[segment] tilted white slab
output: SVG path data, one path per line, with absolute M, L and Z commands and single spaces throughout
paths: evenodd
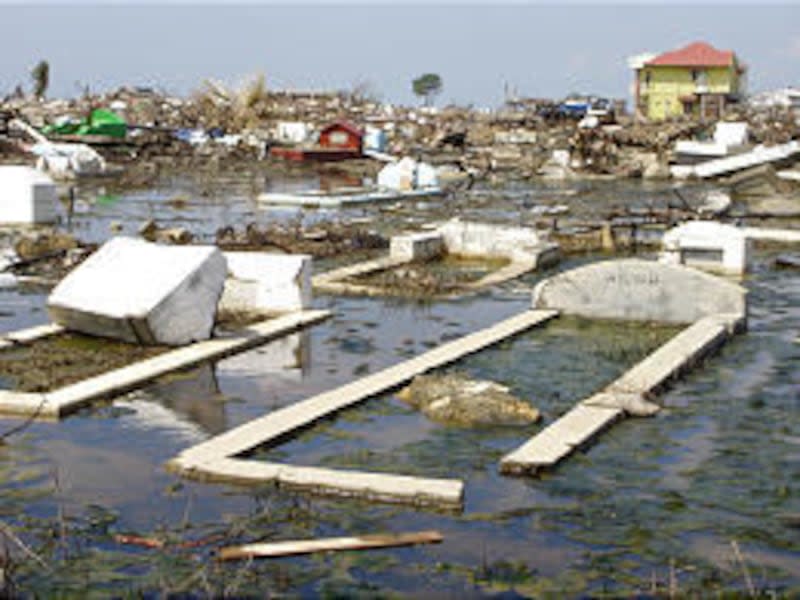
M 53 321 L 71 330 L 135 343 L 173 345 L 177 346 L 209 338 L 213 327 L 217 307 L 227 273 L 225 257 L 213 246 L 163 246 L 132 238 L 119 237 L 110 240 L 58 284 L 48 298 L 48 309 Z

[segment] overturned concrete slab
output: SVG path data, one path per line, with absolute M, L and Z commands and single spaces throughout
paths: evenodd
M 547 321 L 558 315 L 555 311 L 532 310 L 512 317 L 495 325 L 438 347 L 417 357 L 340 387 L 270 413 L 200 444 L 185 450 L 168 464 L 169 468 L 190 477 L 226 481 L 259 483 L 272 482 L 325 494 L 363 497 L 388 502 L 409 502 L 420 504 L 460 505 L 463 499 L 463 482 L 456 480 L 424 479 L 399 475 L 365 473 L 257 462 L 236 457 L 259 446 L 277 441 L 298 432 L 319 420 L 408 381 L 418 375 L 452 362 Z
M 750 243 L 745 231 L 737 227 L 712 221 L 691 221 L 682 224 L 666 232 L 662 239 L 663 249 L 660 259 L 664 264 L 685 265 L 716 272 L 741 275 L 747 271 L 750 260 Z
M 228 274 L 219 306 L 220 313 L 262 313 L 266 314 L 308 309 L 312 299 L 311 281 L 312 259 L 309 255 L 285 255 L 256 252 L 227 252 L 223 254 L 227 262 Z
M 110 240 L 58 284 L 48 299 L 48 310 L 54 322 L 74 331 L 136 343 L 177 346 L 209 338 L 214 324 L 217 306 L 227 274 L 226 260 L 216 247 L 186 247 L 162 246 L 136 239 L 120 237 Z
M 684 266 L 668 265 L 636 259 L 626 259 L 595 263 L 559 274 L 538 284 L 533 293 L 533 307 L 539 309 L 552 309 L 589 318 L 649 321 L 672 323 L 692 323 L 706 316 L 723 313 L 744 315 L 746 311 L 746 291 L 738 285 Z
M 49 176 L 33 168 L 22 166 L 0 166 L 0 223 L 13 224 L 30 224 L 51 223 L 56 221 L 58 217 L 57 212 L 58 199 L 56 186 Z
M 800 142 L 795 140 L 787 143 L 770 147 L 759 146 L 748 152 L 730 157 L 721 158 L 702 163 L 693 167 L 690 173 L 700 178 L 708 178 L 721 176 L 764 164 L 777 163 L 788 160 L 800 153 Z

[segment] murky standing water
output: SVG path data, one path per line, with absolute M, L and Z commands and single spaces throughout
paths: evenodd
M 164 378 L 137 392 L 86 409 L 59 423 L 35 423 L 0 444 L 0 516 L 46 563 L 46 568 L 14 550 L 11 577 L 23 593 L 103 596 L 142 593 L 337 595 L 425 594 L 522 596 L 737 591 L 800 593 L 800 530 L 791 517 L 800 514 L 800 343 L 800 272 L 772 270 L 772 254 L 760 253 L 756 271 L 745 281 L 751 306 L 749 328 L 659 398 L 665 409 L 652 419 L 629 419 L 602 436 L 596 444 L 540 478 L 499 476 L 498 459 L 558 417 L 579 400 L 604 386 L 670 337 L 676 330 L 637 324 L 596 323 L 563 317 L 447 367 L 504 384 L 543 412 L 543 422 L 530 427 L 454 428 L 433 423 L 385 393 L 272 448 L 260 449 L 249 458 L 464 479 L 466 488 L 464 512 L 448 513 L 297 494 L 269 487 L 247 488 L 185 481 L 164 471 L 163 463 L 186 447 L 260 415 L 389 366 L 512 315 L 529 306 L 531 287 L 548 273 L 534 274 L 474 297 L 423 304 L 400 300 L 319 296 L 314 303 L 335 313 L 329 321 L 252 351 Z M 115 220 L 130 234 L 146 218 L 189 226 L 210 238 L 217 225 L 296 217 L 296 213 L 261 210 L 250 193 L 258 174 L 213 181 L 212 190 L 201 196 L 197 182 L 177 177 L 158 188 L 97 201 L 98 190 L 87 190 L 74 224 L 79 235 L 102 241 Z M 442 545 L 222 565 L 213 560 L 214 540 L 288 539 L 429 529 L 439 529 L 446 537 Z M 336 218 L 379 219 L 383 228 L 456 213 L 513 223 L 524 221 L 527 204 L 541 198 L 561 198 L 553 187 L 539 186 L 477 195 L 414 208 L 386 207 L 304 215 L 308 219 Z M 45 289 L 0 290 L 0 326 L 6 331 L 45 322 Z M 620 183 L 579 187 L 576 204 L 648 204 L 668 191 Z M 133 534 L 167 541 L 163 549 L 118 543 L 117 534 Z M 559 270 L 602 257 L 563 262 Z M 0 432 L 20 423 L 0 419 Z

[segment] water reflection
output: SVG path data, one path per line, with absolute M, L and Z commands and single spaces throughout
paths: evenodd
M 118 408 L 131 411 L 125 422 L 131 427 L 167 431 L 191 441 L 218 434 L 230 428 L 229 403 L 243 396 L 249 399 L 261 397 L 266 400 L 260 404 L 261 413 L 268 406 L 266 391 L 283 386 L 291 387 L 301 381 L 310 363 L 310 345 L 307 332 L 297 332 L 246 352 L 232 356 L 216 363 L 205 363 L 189 370 L 168 375 L 146 388 L 132 393 L 115 403 Z

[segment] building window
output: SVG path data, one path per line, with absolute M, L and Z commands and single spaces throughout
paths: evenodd
M 334 131 L 330 133 L 329 138 L 330 143 L 334 145 L 347 145 L 349 138 L 347 132 L 338 131 Z
M 696 69 L 692 69 L 691 73 L 692 81 L 698 86 L 707 86 L 707 74 L 704 70 Z

